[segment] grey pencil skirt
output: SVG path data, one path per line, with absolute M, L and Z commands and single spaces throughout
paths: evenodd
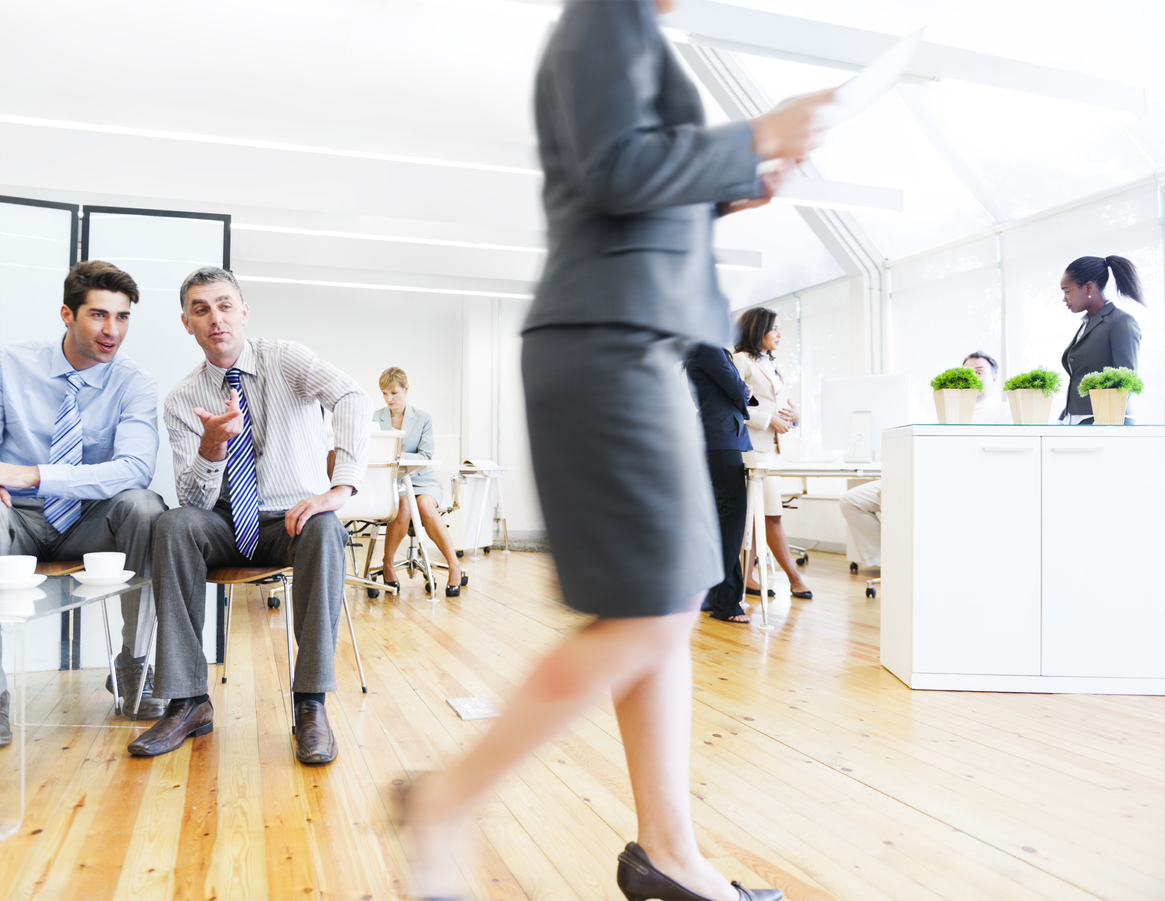
M 576 610 L 608 619 L 665 615 L 691 609 L 691 598 L 723 580 L 718 522 L 699 423 L 680 368 L 685 341 L 645 329 L 617 326 L 544 327 L 524 334 L 522 368 L 534 473 L 548 535 L 566 603 Z

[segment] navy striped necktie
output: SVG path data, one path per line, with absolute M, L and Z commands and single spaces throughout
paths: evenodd
M 226 374 L 227 381 L 237 392 L 244 423 L 243 431 L 228 441 L 227 470 L 229 499 L 236 544 L 239 551 L 248 558 L 252 557 L 256 548 L 259 530 L 257 484 L 251 421 L 245 394 L 242 387 L 240 369 L 232 368 Z
M 56 418 L 50 449 L 49 464 L 81 465 L 82 461 L 82 423 L 75 396 L 84 383 L 79 373 L 72 371 L 66 374 L 67 388 Z M 73 498 L 50 497 L 45 499 L 43 511 L 48 523 L 62 535 L 76 523 L 80 516 L 81 501 Z

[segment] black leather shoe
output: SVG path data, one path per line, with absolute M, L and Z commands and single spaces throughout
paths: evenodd
M 748 595 L 760 597 L 761 593 L 759 589 L 750 587 L 746 587 L 745 592 Z M 776 598 L 776 592 L 772 589 L 768 589 L 767 592 L 768 597 L 772 598 Z
M 695 894 L 660 872 L 653 866 L 644 851 L 636 843 L 630 842 L 619 856 L 617 884 L 629 901 L 648 901 L 652 899 L 659 901 L 710 901 L 706 897 Z M 730 884 L 737 890 L 739 901 L 780 901 L 784 896 L 783 890 L 775 889 L 746 889 L 738 882 L 734 881 Z
M 296 755 L 300 762 L 313 765 L 331 762 L 337 756 L 338 748 L 328 721 L 324 704 L 313 700 L 306 700 L 295 705 Z
M 811 590 L 807 590 L 802 592 L 791 592 L 791 595 L 795 598 L 806 600 L 813 600 L 813 595 Z
M 213 707 L 209 700 L 199 703 L 192 698 L 170 700 L 163 716 L 151 727 L 127 745 L 129 752 L 136 756 L 155 756 L 175 750 L 189 737 L 201 736 L 213 730 Z
M 166 707 L 165 700 L 153 696 L 153 680 L 154 670 L 152 666 L 146 668 L 146 683 L 142 694 L 140 706 L 135 715 L 132 709 L 144 666 L 142 662 L 136 661 L 128 665 L 116 667 L 119 692 L 121 696 L 119 700 L 122 714 L 133 719 L 156 719 L 162 715 Z M 105 686 L 108 692 L 113 693 L 112 676 L 107 676 Z
M 10 692 L 6 689 L 0 695 L 0 747 L 3 747 L 11 743 L 13 736 L 11 731 L 9 714 L 10 704 Z

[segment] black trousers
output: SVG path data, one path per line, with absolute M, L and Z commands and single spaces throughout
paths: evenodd
M 744 580 L 740 557 L 747 517 L 747 483 L 741 450 L 708 450 L 706 455 L 715 497 L 719 523 L 725 580 L 709 591 L 708 598 L 711 602 L 713 616 L 724 618 L 741 612 L 738 605 L 743 594 Z

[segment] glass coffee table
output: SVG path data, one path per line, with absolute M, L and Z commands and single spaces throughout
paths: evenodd
M 113 701 L 116 712 L 121 713 L 119 699 L 124 691 L 119 689 L 114 664 L 114 655 L 106 600 L 150 584 L 148 578 L 135 576 L 126 582 L 110 585 L 83 585 L 70 575 L 48 576 L 36 587 L 14 590 L 0 590 L 0 658 L 3 668 L 3 679 L 0 683 L 0 695 L 7 689 L 11 741 L 0 748 L 0 841 L 18 829 L 24 817 L 26 764 L 25 753 L 27 675 L 25 671 L 25 643 L 27 626 L 33 621 L 66 613 L 98 602 L 103 617 L 108 663 L 113 684 Z M 127 698 L 131 687 L 124 688 Z

